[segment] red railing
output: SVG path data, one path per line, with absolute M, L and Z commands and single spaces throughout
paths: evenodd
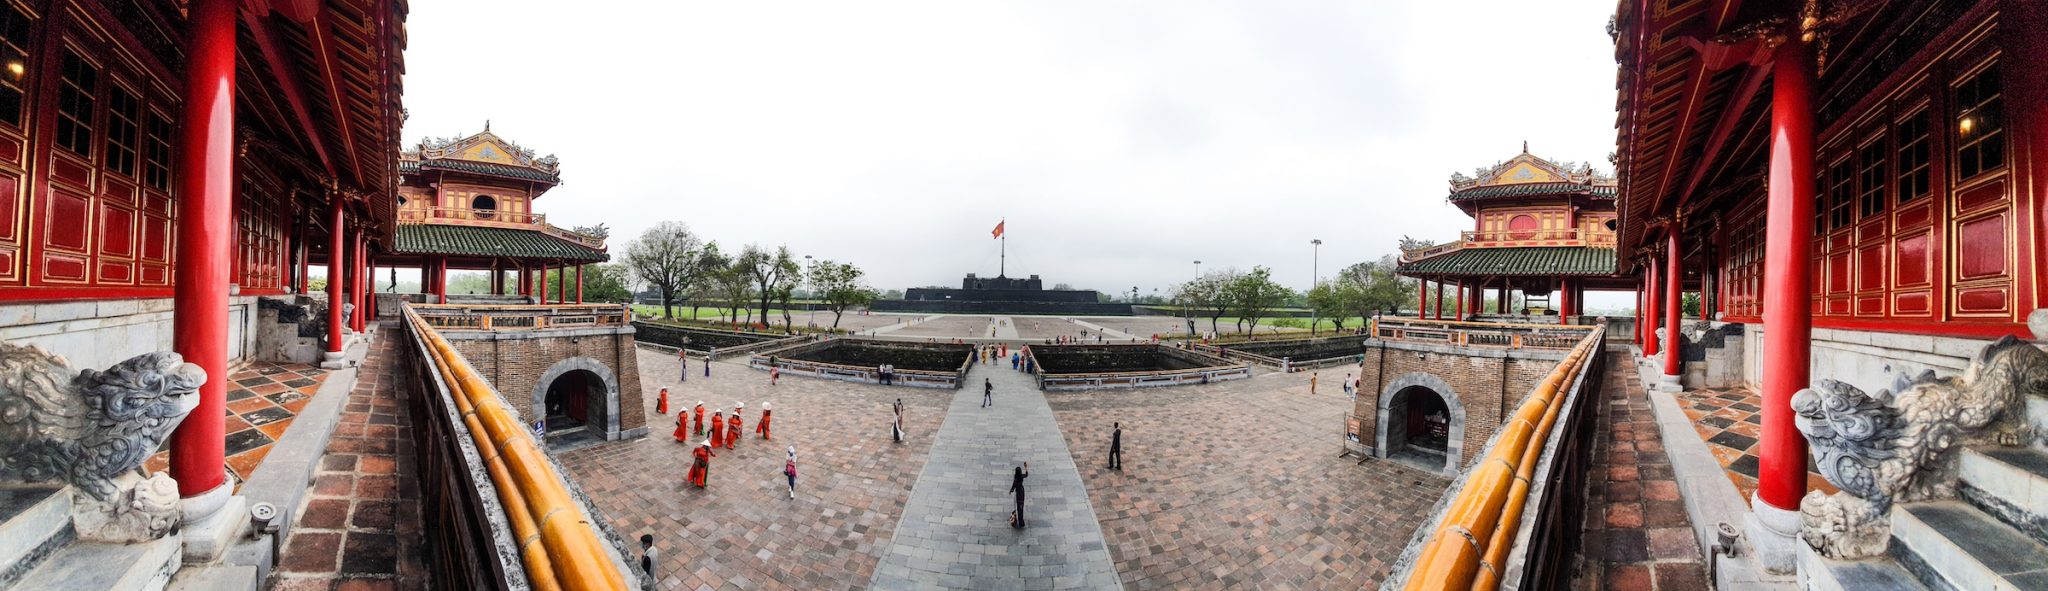
M 457 225 L 510 228 L 537 231 L 574 243 L 600 250 L 605 250 L 605 238 L 584 235 L 549 224 L 544 214 L 525 212 L 510 212 L 492 209 L 457 208 L 429 206 L 425 207 L 401 207 L 398 213 L 398 223 L 405 224 L 450 223 Z

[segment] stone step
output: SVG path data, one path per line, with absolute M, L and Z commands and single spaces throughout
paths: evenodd
M 2020 531 L 2041 544 L 2048 545 L 2048 452 L 2030 448 L 1993 447 L 1989 448 L 1965 448 L 1960 459 L 1961 497 L 1972 505 Z
M 14 488 L 0 489 L 0 589 L 8 588 L 64 545 L 71 541 L 74 531 L 71 524 L 71 495 L 68 488 L 55 485 L 29 485 Z
M 1995 518 L 1961 501 L 1936 501 L 1893 505 L 1891 513 L 1894 558 L 1932 587 L 1969 590 L 2048 589 L 2048 548 Z
M 1852 561 L 1839 561 L 1822 557 L 1802 543 L 1799 547 L 1799 573 L 1801 588 L 1810 591 L 1852 591 L 1875 590 L 1900 591 L 1925 591 L 1929 588 L 1895 560 L 1886 558 Z
M 13 588 L 19 590 L 116 591 L 162 591 L 181 565 L 182 551 L 177 535 L 151 542 L 135 544 L 118 544 L 75 542 L 60 549 L 18 582 Z

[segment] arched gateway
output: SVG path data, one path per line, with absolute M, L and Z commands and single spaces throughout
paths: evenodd
M 615 373 L 603 364 L 587 357 L 571 357 L 555 363 L 537 380 L 532 397 L 531 416 L 545 417 L 547 438 L 550 443 L 589 439 L 602 440 L 615 439 L 619 428 L 619 386 Z
M 1378 456 L 1450 475 L 1458 473 L 1465 428 L 1465 414 L 1456 394 L 1449 384 L 1434 375 L 1419 372 L 1404 374 L 1389 382 L 1379 397 L 1375 449 Z

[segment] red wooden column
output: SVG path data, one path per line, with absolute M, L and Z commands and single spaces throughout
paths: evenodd
M 583 288 L 583 275 L 584 265 L 577 265 L 575 275 L 575 301 L 578 305 L 584 303 Z
M 1755 534 L 1766 568 L 1783 572 L 1792 570 L 1794 537 L 1799 529 L 1799 503 L 1806 490 L 1808 445 L 1796 427 L 1789 399 L 1809 384 L 1811 315 L 1810 259 L 1814 189 L 1814 58 L 1810 46 L 1790 39 L 1775 50 L 1772 68 L 1771 144 L 1769 165 L 1763 298 L 1762 425 L 1759 446 L 1759 485 L 1752 505 L 1764 531 Z M 1777 550 L 1772 542 L 1783 542 Z M 1776 537 L 1767 541 L 1762 534 Z
M 1644 356 L 1655 356 L 1661 351 L 1661 344 L 1656 332 L 1662 317 L 1662 298 L 1659 293 L 1661 282 L 1668 270 L 1662 268 L 1653 255 L 1649 262 L 1645 293 L 1647 308 L 1645 316 L 1644 347 Z
M 375 296 L 376 268 L 373 258 L 370 253 L 370 242 L 366 236 L 364 240 L 363 253 L 364 267 L 364 306 L 358 309 L 365 311 L 360 315 L 362 327 L 358 330 L 367 331 L 368 320 L 375 316 L 376 301 Z
M 435 282 L 438 295 L 438 303 L 443 304 L 447 304 L 447 277 L 449 266 L 446 257 L 437 257 L 436 268 L 436 278 Z
M 556 275 L 556 296 L 555 303 L 560 304 L 567 303 L 568 270 L 565 266 L 557 268 Z
M 1571 307 L 1575 300 L 1571 293 L 1571 283 L 1569 279 L 1561 279 L 1557 293 L 1559 294 L 1560 302 L 1557 308 L 1560 318 L 1560 325 L 1570 325 Z
M 1440 281 L 1435 284 L 1435 318 L 1441 320 L 1445 318 L 1444 309 L 1444 291 L 1445 283 Z
M 1667 228 L 1663 313 L 1666 332 L 1662 349 L 1665 353 L 1660 388 L 1670 391 L 1677 391 L 1679 387 L 1679 376 L 1682 360 L 1681 334 L 1679 329 L 1682 319 L 1682 290 L 1683 276 L 1679 236 L 1681 229 L 1675 222 Z
M 504 295 L 503 272 L 500 259 L 493 258 L 492 263 L 490 285 L 491 295 Z
M 344 240 L 347 223 L 342 197 L 339 193 L 331 193 L 332 208 L 330 224 L 330 242 L 326 259 L 327 264 L 328 324 L 328 347 L 323 359 L 324 365 L 340 364 L 344 349 L 342 304 L 346 301 L 343 288 L 342 263 L 346 249 Z
M 173 351 L 206 372 L 206 382 L 198 389 L 198 404 L 171 435 L 169 471 L 177 482 L 188 550 L 209 558 L 225 545 L 217 531 L 243 517 L 221 510 L 229 504 L 232 488 L 225 475 L 225 407 L 228 372 L 229 289 L 236 242 L 233 223 L 236 3 L 230 0 L 194 0 L 189 7 L 185 99 L 179 143 L 178 207 L 174 278 Z
M 310 247 L 306 242 L 302 229 L 301 238 L 296 248 L 298 255 L 296 281 L 294 294 L 306 294 L 309 286 L 308 272 L 309 268 Z
M 1422 278 L 1418 278 L 1418 319 L 1428 319 L 1427 305 L 1429 284 L 1427 280 Z
M 366 294 L 369 286 L 367 254 L 367 238 L 360 226 L 355 234 L 350 280 L 350 285 L 353 292 L 352 301 L 355 305 L 354 312 L 351 318 L 352 324 L 351 329 L 358 332 L 363 332 L 367 326 L 365 319 L 368 314 L 365 303 L 368 299 Z

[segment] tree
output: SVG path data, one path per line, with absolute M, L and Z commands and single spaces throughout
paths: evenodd
M 786 246 L 778 247 L 773 253 L 751 244 L 745 247 L 739 259 L 746 264 L 746 272 L 752 280 L 759 300 L 763 323 L 768 323 L 767 315 L 771 302 L 777 300 L 787 301 L 787 291 L 793 288 L 802 269 Z M 785 326 L 789 324 L 788 312 L 785 305 Z
M 1176 299 L 1180 300 L 1193 311 L 1201 311 L 1212 319 L 1212 332 L 1220 332 L 1218 325 L 1221 316 L 1225 315 L 1229 309 L 1224 287 L 1232 282 L 1241 273 L 1232 269 L 1209 273 L 1183 284 L 1177 288 Z
M 889 289 L 880 294 L 880 299 L 897 300 L 903 299 L 904 295 L 904 291 L 899 289 Z
M 646 230 L 640 237 L 627 245 L 622 261 L 632 277 L 651 286 L 659 293 L 664 316 L 673 316 L 672 306 L 675 294 L 687 291 L 700 272 L 695 265 L 703 242 L 681 221 L 663 221 Z M 601 224 L 596 230 L 603 231 Z
M 1395 310 L 1402 304 L 1415 301 L 1420 283 L 1403 279 L 1397 274 L 1398 258 L 1393 255 L 1386 255 L 1375 261 L 1361 262 L 1348 267 L 1339 273 L 1339 279 L 1359 285 L 1362 291 L 1360 299 L 1352 301 L 1359 316 L 1369 317 L 1381 311 Z
M 742 260 L 744 256 L 732 259 L 729 264 L 717 270 L 713 275 L 713 279 L 719 287 L 719 292 L 730 312 L 728 316 L 736 322 L 740 319 L 739 314 L 742 309 L 747 309 L 747 322 L 751 324 L 752 310 L 747 308 L 749 299 L 753 293 L 750 261 Z
M 1248 323 L 1246 333 L 1254 332 L 1259 321 L 1275 308 L 1292 296 L 1292 291 L 1271 280 L 1270 270 L 1262 266 L 1255 266 L 1252 272 L 1241 274 L 1224 286 L 1225 298 L 1236 312 L 1241 324 Z
M 692 305 L 692 319 L 699 317 L 699 311 L 704 303 L 719 298 L 724 294 L 723 287 L 718 276 L 732 265 L 731 259 L 723 254 L 715 241 L 709 241 L 700 250 L 693 266 L 697 280 L 693 282 L 687 293 Z
M 840 263 L 828 260 L 822 260 L 815 263 L 810 272 L 809 282 L 835 317 L 831 328 L 836 329 L 845 310 L 850 307 L 869 305 L 879 295 L 863 283 L 864 271 L 849 263 Z
M 1307 304 L 1319 317 L 1329 319 L 1337 330 L 1341 331 L 1346 318 L 1359 308 L 1358 301 L 1365 297 L 1365 287 L 1340 275 L 1336 278 L 1319 282 L 1306 295 Z
M 607 263 L 587 266 L 584 284 L 584 298 L 586 302 L 630 303 L 634 295 L 627 285 L 630 273 L 622 263 Z

